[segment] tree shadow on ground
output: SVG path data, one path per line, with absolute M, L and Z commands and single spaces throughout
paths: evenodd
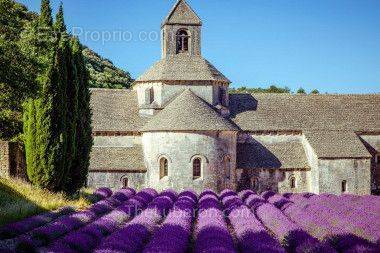
M 26 217 L 46 211 L 46 209 L 41 206 L 37 203 L 33 202 L 18 192 L 13 189 L 9 186 L 4 184 L 0 181 L 0 227 L 11 222 L 20 220 Z
M 326 239 L 326 243 L 327 242 L 339 252 L 380 252 L 380 245 L 373 243 L 372 243 L 365 239 L 355 235 L 351 234 L 344 234 L 340 235 L 335 235 L 330 237 Z

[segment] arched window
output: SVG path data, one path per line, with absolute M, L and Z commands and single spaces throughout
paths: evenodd
M 257 190 L 257 189 L 259 185 L 258 178 L 256 177 L 252 177 L 251 180 L 251 187 L 253 190 Z
M 290 179 L 290 188 L 292 189 L 296 188 L 296 179 L 293 175 Z
M 223 160 L 224 164 L 225 171 L 225 175 L 226 179 L 230 179 L 231 177 L 231 161 L 229 156 L 225 156 Z
M 127 188 L 128 186 L 128 177 L 127 179 L 126 177 L 122 179 L 123 187 L 123 188 Z
M 193 179 L 196 179 L 201 177 L 201 159 L 199 158 L 195 158 L 193 161 Z
M 343 180 L 341 184 L 341 189 L 342 193 L 345 193 L 347 190 L 347 181 L 345 180 Z
M 168 176 L 168 160 L 164 157 L 160 159 L 160 179 L 164 178 L 164 177 Z
M 154 96 L 155 98 L 154 91 L 153 87 L 149 89 L 149 95 L 150 103 L 151 105 L 154 101 Z
M 177 50 L 176 48 L 177 53 L 181 53 L 186 52 L 189 50 L 189 36 L 187 31 L 182 29 L 177 32 L 176 38 Z

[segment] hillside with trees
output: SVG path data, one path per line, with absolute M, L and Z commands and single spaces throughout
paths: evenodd
M 89 165 L 89 155 L 91 151 L 92 141 L 89 74 L 86 65 L 82 46 L 79 41 L 68 34 L 64 21 L 63 6 L 61 5 L 54 21 L 49 0 L 42 0 L 40 15 L 29 12 L 26 7 L 12 0 L 1 0 L 0 5 L 0 130 L 0 139 L 9 140 L 17 140 L 25 145 L 25 150 L 28 178 L 33 185 L 53 191 L 63 191 L 70 194 L 76 193 L 85 183 Z
M 0 139 L 5 140 L 19 140 L 22 129 L 22 103 L 29 97 L 35 96 L 37 92 L 37 86 L 36 81 L 41 75 L 40 71 L 42 58 L 39 56 L 37 51 L 32 51 L 28 48 L 30 43 L 43 48 L 48 48 L 45 42 L 41 44 L 44 38 L 34 36 L 37 32 L 39 14 L 30 11 L 23 5 L 13 0 L 1 0 L 0 3 Z M 112 62 L 103 58 L 87 47 L 81 46 L 86 68 L 89 74 L 89 84 L 91 88 L 129 88 L 133 80 L 128 72 L 122 70 L 114 66 Z M 62 30 L 67 30 L 65 27 L 55 29 Z M 37 34 L 43 37 L 47 33 Z M 45 32 L 49 32 L 48 28 Z
M 128 72 L 122 70 L 114 66 L 114 65 L 110 60 L 103 58 L 99 55 L 90 49 L 85 47 L 83 51 L 84 58 L 86 63 L 86 67 L 89 72 L 89 80 L 91 88 L 110 88 L 114 89 L 125 88 L 130 88 L 131 84 L 133 80 Z
M 248 88 L 245 86 L 244 86 L 237 88 L 231 88 L 230 91 L 231 94 L 244 93 L 248 94 L 253 93 L 290 93 L 288 94 L 294 93 L 287 87 L 279 87 L 275 85 L 272 85 L 267 88 Z M 307 94 L 305 90 L 301 86 L 296 92 L 296 94 Z M 310 94 L 319 94 L 319 91 L 315 89 L 311 91 Z

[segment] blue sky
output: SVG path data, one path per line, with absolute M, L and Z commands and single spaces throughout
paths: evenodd
M 187 0 L 203 21 L 203 33 L 202 48 L 203 56 L 211 62 L 233 82 L 232 86 L 265 87 L 273 84 L 290 87 L 293 91 L 302 86 L 308 91 L 314 88 L 330 93 L 380 93 L 380 0 L 374 0 L 206 0 Z M 158 37 L 162 21 L 177 0 L 63 0 L 67 25 L 69 30 L 78 34 L 82 42 L 104 57 L 109 58 L 117 66 L 130 72 L 135 79 L 160 58 L 160 41 Z M 40 0 L 19 0 L 34 11 L 39 11 Z M 51 0 L 54 12 L 58 8 L 59 0 Z

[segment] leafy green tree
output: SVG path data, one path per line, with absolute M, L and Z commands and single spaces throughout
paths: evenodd
M 236 89 L 232 89 L 231 88 L 230 93 L 234 94 L 232 93 L 289 93 L 291 92 L 289 88 L 287 87 L 281 88 L 283 87 L 278 87 L 275 85 L 271 85 L 270 87 L 266 88 L 248 88 L 244 86 L 240 87 Z
M 110 60 L 103 58 L 88 48 L 84 48 L 82 51 L 83 53 L 86 66 L 89 72 L 89 82 L 91 88 L 108 88 L 115 89 L 126 88 L 130 88 L 132 82 L 134 81 L 131 77 L 129 73 L 120 69 L 116 68 Z
M 70 52 L 68 41 L 63 39 L 58 41 L 59 38 L 55 37 L 52 25 L 51 10 L 49 1 L 42 0 L 41 5 L 41 14 L 38 19 L 31 22 L 27 25 L 21 36 L 20 45 L 25 55 L 28 55 L 36 60 L 37 64 L 36 79 L 38 90 L 37 95 L 33 98 L 28 100 L 25 105 L 24 118 L 24 137 L 27 167 L 27 174 L 30 181 L 34 184 L 47 189 L 59 192 L 62 188 L 63 180 L 67 170 L 66 162 L 67 138 L 66 119 L 67 121 L 67 99 L 68 67 L 70 60 L 67 52 Z
M 0 0 L 0 37 L 8 41 L 16 41 L 20 39 L 20 33 L 24 28 L 25 24 L 37 18 L 37 15 L 31 12 L 29 12 L 25 6 L 16 2 L 13 0 Z
M 52 11 L 50 5 L 50 0 L 42 0 L 41 3 L 41 9 L 39 21 L 41 27 L 45 26 L 48 27 L 52 27 L 53 23 L 52 15 Z
M 34 59 L 23 53 L 19 45 L 20 34 L 25 24 L 32 20 L 36 17 L 31 13 L 22 5 L 17 3 L 12 0 L 1 0 L 0 3 L 0 139 L 7 140 L 17 140 L 22 131 L 22 102 L 36 92 L 36 85 L 35 81 L 36 75 L 36 63 Z
M 298 89 L 296 93 L 299 94 L 306 94 L 306 92 L 302 87 Z
M 61 1 L 59 8 L 59 9 L 56 15 L 56 19 L 54 24 L 54 28 L 57 32 L 64 33 L 67 31 L 67 30 L 64 19 L 63 4 Z
M 69 170 L 66 190 L 73 193 L 85 185 L 88 173 L 90 154 L 93 142 L 92 136 L 91 119 L 92 115 L 90 106 L 90 102 L 89 79 L 87 70 L 85 66 L 82 47 L 77 39 L 71 39 L 72 51 L 75 69 L 75 73 L 74 79 L 78 86 L 78 100 L 76 130 L 76 138 L 75 142 L 76 146 L 76 152 L 71 166 Z
M 57 48 L 54 57 L 54 61 L 48 71 L 46 80 L 42 88 L 41 95 L 38 99 L 34 99 L 34 109 L 33 113 L 25 116 L 28 121 L 25 128 L 26 132 L 26 140 L 32 140 L 26 146 L 27 157 L 34 156 L 36 160 L 34 164 L 27 159 L 27 174 L 30 181 L 37 186 L 54 191 L 60 191 L 62 188 L 63 179 L 66 173 L 67 168 L 65 160 L 67 139 L 66 128 L 66 95 L 67 73 L 65 51 L 68 43 L 62 42 Z M 31 136 L 32 132 L 29 130 L 34 129 L 31 115 L 35 115 L 35 135 Z
M 315 89 L 311 91 L 311 94 L 320 94 L 320 92 L 316 89 Z
M 31 168 L 30 172 L 26 174 L 32 174 L 33 172 L 33 168 L 37 168 L 36 162 L 37 158 L 36 156 L 36 152 L 30 152 L 30 149 L 31 150 L 35 150 L 36 146 L 35 147 L 36 133 L 36 125 L 34 102 L 32 99 L 29 99 L 24 108 L 23 122 L 24 138 L 25 149 L 29 151 L 29 152 L 26 152 L 26 162 L 28 166 L 27 168 Z

